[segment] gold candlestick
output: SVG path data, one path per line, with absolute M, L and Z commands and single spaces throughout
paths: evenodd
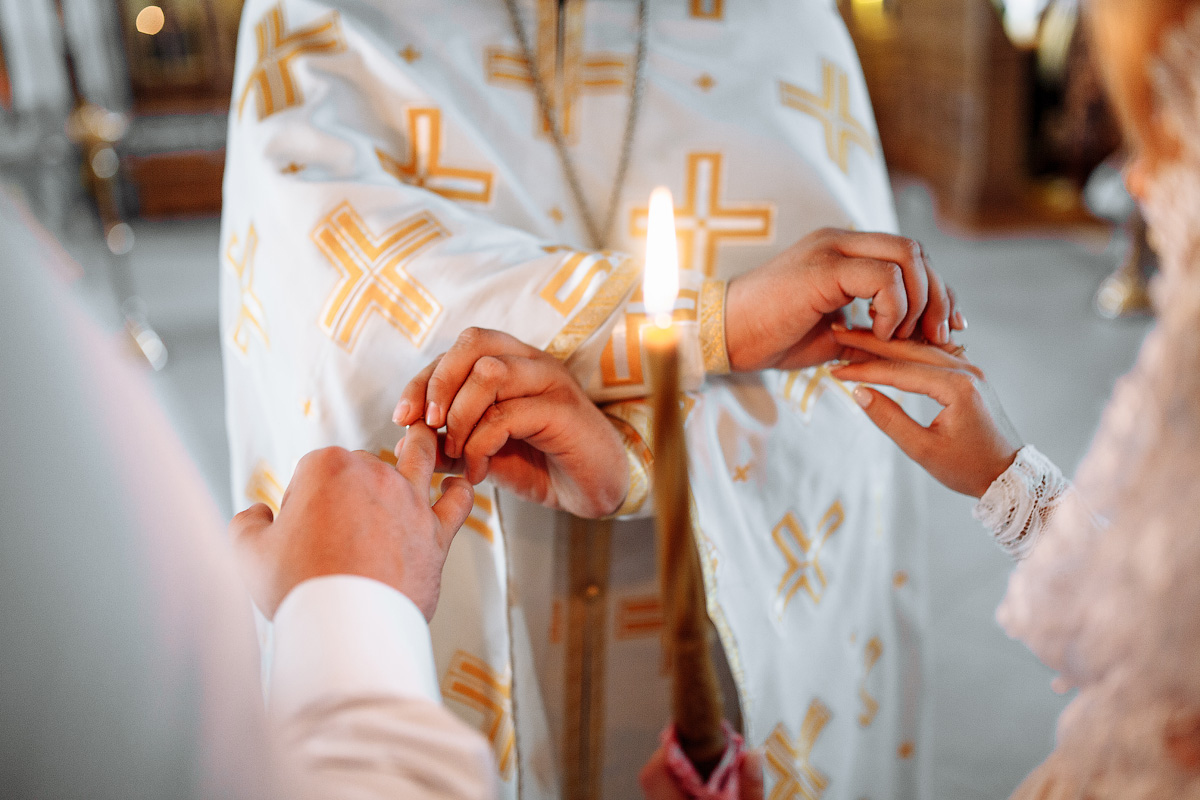
M 653 471 L 660 591 L 664 617 L 663 650 L 672 674 L 672 707 L 677 739 L 702 778 L 706 780 L 726 749 L 721 696 L 711 655 L 712 644 L 700 558 L 691 528 L 688 474 L 679 387 L 679 336 L 671 314 L 678 292 L 678 261 L 670 192 L 660 188 L 651 195 L 643 294 L 647 312 L 654 322 L 646 326 L 643 334 L 651 382 L 653 415 Z

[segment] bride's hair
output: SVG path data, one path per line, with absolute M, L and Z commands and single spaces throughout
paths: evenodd
M 1088 0 L 1086 10 L 1099 64 L 1131 145 L 1138 149 L 1153 162 L 1170 158 L 1178 151 L 1178 143 L 1155 122 L 1153 95 L 1149 68 L 1150 60 L 1158 51 L 1165 33 L 1183 22 L 1191 9 L 1200 9 L 1200 0 Z

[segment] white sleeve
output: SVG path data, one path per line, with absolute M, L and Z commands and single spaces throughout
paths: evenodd
M 973 516 L 991 531 L 997 543 L 1015 559 L 1020 560 L 1029 555 L 1064 499 L 1072 490 L 1072 485 L 1055 464 L 1031 445 L 1026 445 L 1019 450 L 1012 465 L 994 481 L 973 509 Z
M 298 585 L 285 599 L 275 616 L 275 649 L 271 672 L 270 718 L 277 735 L 286 785 L 303 798 L 370 800 L 377 798 L 492 798 L 495 794 L 495 772 L 486 740 L 442 708 L 428 630 L 423 614 L 405 595 L 381 583 L 357 576 L 340 575 L 315 578 Z

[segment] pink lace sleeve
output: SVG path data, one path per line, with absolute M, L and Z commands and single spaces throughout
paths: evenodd
M 995 480 L 973 509 L 973 516 L 992 532 L 997 543 L 1015 559 L 1021 560 L 1030 553 L 1066 494 L 1071 488 L 1071 484 L 1053 462 L 1031 445 L 1026 445 L 1018 453 L 1012 465 Z

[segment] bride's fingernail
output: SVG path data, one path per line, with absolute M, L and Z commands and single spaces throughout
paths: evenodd
M 426 424 L 432 428 L 439 427 L 440 413 L 440 409 L 437 403 L 429 403 L 427 409 L 425 418 Z
M 857 403 L 864 409 L 870 405 L 873 399 L 870 391 L 864 387 L 860 385 L 853 390 L 853 396 Z
M 392 418 L 394 423 L 398 425 L 405 423 L 411 412 L 411 403 L 407 400 L 401 400 L 396 407 Z
M 942 322 L 939 326 L 936 332 L 936 344 L 943 345 L 949 341 L 949 326 L 947 322 Z
M 848 327 L 843 323 L 835 322 L 831 324 L 831 330 L 838 332 L 844 332 L 848 331 Z
M 956 311 L 954 316 L 958 330 L 962 331 L 968 329 L 968 323 L 965 317 L 961 311 Z

